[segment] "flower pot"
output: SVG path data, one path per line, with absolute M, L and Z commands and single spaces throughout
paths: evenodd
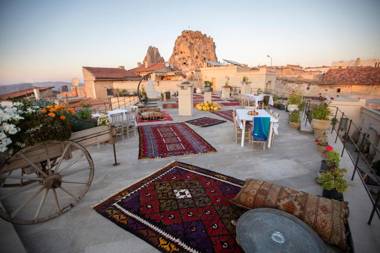
M 329 168 L 326 160 L 321 160 L 321 164 L 319 172 L 321 173 L 328 170 Z
M 287 109 L 290 113 L 291 112 L 299 109 L 297 104 L 288 104 Z
M 323 191 L 322 196 L 326 198 L 333 199 L 340 201 L 344 201 L 343 194 L 339 192 L 335 189 L 329 190 L 323 189 Z
M 292 128 L 299 129 L 300 127 L 300 123 L 298 122 L 289 122 L 289 124 Z
M 328 120 L 324 120 L 312 119 L 311 125 L 314 130 L 321 130 L 325 131 L 325 130 L 329 129 L 330 125 L 330 121 Z

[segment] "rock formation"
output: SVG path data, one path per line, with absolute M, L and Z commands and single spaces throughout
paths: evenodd
M 184 30 L 181 35 L 177 37 L 172 54 L 169 61 L 170 64 L 187 74 L 205 65 L 206 61 L 217 61 L 217 57 L 215 51 L 215 44 L 212 38 L 204 34 L 199 31 Z
M 150 66 L 150 65 L 162 62 L 164 62 L 164 58 L 160 55 L 158 48 L 151 46 L 150 45 L 147 51 L 146 55 L 143 61 L 143 64 L 146 66 Z

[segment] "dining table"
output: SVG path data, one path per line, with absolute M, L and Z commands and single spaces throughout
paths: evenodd
M 241 147 L 244 147 L 245 138 L 246 122 L 252 122 L 252 125 L 255 117 L 269 117 L 270 119 L 270 127 L 268 139 L 268 148 L 272 147 L 271 146 L 272 140 L 273 128 L 274 124 L 278 125 L 279 119 L 273 116 L 263 109 L 256 109 L 257 115 L 250 115 L 249 112 L 253 110 L 251 109 L 236 109 L 236 115 L 239 126 L 240 127 L 242 131 L 241 142 Z
M 246 97 L 251 101 L 255 101 L 255 102 L 257 105 L 259 101 L 260 102 L 264 100 L 264 96 L 269 96 L 269 99 L 268 104 L 272 106 L 274 105 L 273 96 L 268 94 L 260 94 L 256 95 L 252 94 L 245 94 Z

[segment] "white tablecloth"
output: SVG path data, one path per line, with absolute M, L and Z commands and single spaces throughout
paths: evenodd
M 264 96 L 269 96 L 269 100 L 268 104 L 272 106 L 274 105 L 273 99 L 272 95 L 263 94 L 257 95 L 249 94 L 245 94 L 245 95 L 249 100 L 257 102 L 255 103 L 257 104 L 259 102 L 264 100 Z
M 239 126 L 242 130 L 241 142 L 241 146 L 244 147 L 245 127 L 247 121 L 249 121 L 253 122 L 254 117 L 270 117 L 270 129 L 268 141 L 268 147 L 269 149 L 271 145 L 272 135 L 273 130 L 277 136 L 278 132 L 278 122 L 280 121 L 276 118 L 272 116 L 266 111 L 262 109 L 256 110 L 259 114 L 254 116 L 253 115 L 249 115 L 248 112 L 252 110 L 248 109 L 236 109 L 236 115 Z

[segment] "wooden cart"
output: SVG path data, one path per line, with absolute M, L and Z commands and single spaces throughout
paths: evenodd
M 43 222 L 49 220 L 58 216 L 74 207 L 88 191 L 93 179 L 94 173 L 94 164 L 90 154 L 85 147 L 96 144 L 103 143 L 109 143 L 113 144 L 114 157 L 116 166 L 115 138 L 113 133 L 113 129 L 107 126 L 101 126 L 72 133 L 70 140 L 64 141 L 48 141 L 29 147 L 24 148 L 12 156 L 0 169 L 0 217 L 15 224 L 33 224 Z

